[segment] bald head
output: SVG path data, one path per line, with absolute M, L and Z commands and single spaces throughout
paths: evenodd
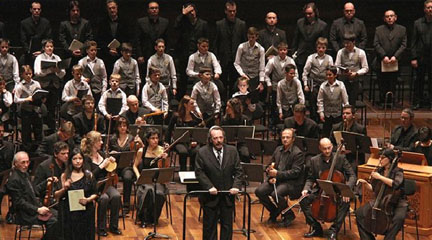
M 355 13 L 355 9 L 354 4 L 350 3 L 352 2 L 347 2 L 344 6 L 344 16 L 347 20 L 351 20 L 354 17 Z
M 136 113 L 137 112 L 139 107 L 139 103 L 138 98 L 134 95 L 130 95 L 127 99 L 127 104 L 129 108 L 130 111 L 134 113 Z
M 267 25 L 271 27 L 274 27 L 277 23 L 277 14 L 274 12 L 270 12 L 268 13 L 267 14 L 265 20 Z
M 330 157 L 332 152 L 333 145 L 330 140 L 331 139 L 326 138 L 322 138 L 320 141 L 320 145 L 319 146 L 320 150 L 325 157 Z

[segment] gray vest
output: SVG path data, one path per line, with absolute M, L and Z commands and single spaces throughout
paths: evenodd
M 200 58 L 198 53 L 194 53 L 193 55 L 194 67 L 193 71 L 195 72 L 199 72 L 200 68 L 204 67 L 213 69 L 212 70 L 212 74 L 214 74 L 214 72 L 211 55 L 209 54 L 208 53 L 204 60 L 204 62 L 201 61 L 201 58 Z M 198 77 L 195 77 L 193 78 L 194 82 L 200 81 Z
M 317 85 L 318 88 L 325 80 L 326 82 L 326 70 L 329 65 L 329 55 L 325 55 L 323 62 L 320 64 L 318 59 L 313 57 L 310 72 L 310 79 L 312 79 L 315 87 Z
M 96 61 L 93 68 L 93 74 L 94 74 L 91 79 L 89 84 L 91 88 L 93 94 L 98 94 L 102 92 L 102 86 L 103 88 L 102 82 L 103 72 L 102 63 L 100 59 L 96 59 Z M 88 62 L 86 61 L 82 61 L 83 65 L 83 68 L 86 68 L 88 64 Z
M 330 86 L 326 84 L 324 88 L 323 89 L 323 93 L 324 113 L 326 117 L 331 117 L 329 116 L 337 117 L 341 116 L 342 112 L 341 113 L 342 103 L 342 92 L 340 86 L 341 85 L 336 85 L 333 92 L 330 91 Z
M 14 81 L 13 78 L 13 57 L 12 55 L 8 53 L 6 57 L 7 60 L 6 61 L 4 65 L 3 64 L 1 60 L 0 62 L 0 74 L 5 80 L 6 84 Z
M 290 108 L 297 103 L 298 103 L 298 97 L 297 93 L 298 89 L 297 90 L 297 85 L 295 82 L 295 80 L 293 80 L 289 82 L 285 80 L 281 82 L 281 88 L 283 93 L 281 97 L 282 110 L 289 111 Z
M 163 54 L 162 57 L 158 57 L 157 53 L 156 55 L 155 53 L 151 58 L 151 66 L 157 68 L 161 71 L 161 74 L 159 82 L 163 84 L 166 88 L 167 87 L 170 85 L 170 70 L 169 65 L 170 63 L 169 58 L 167 54 Z
M 149 88 L 147 89 L 148 101 L 155 107 L 159 109 L 162 109 L 162 94 L 160 94 L 161 85 L 159 82 L 158 85 L 156 87 L 152 87 L 152 85 L 149 85 Z
M 121 89 L 126 89 L 126 87 L 130 89 L 134 89 L 136 84 L 135 81 L 136 79 L 134 75 L 135 69 L 137 66 L 132 63 L 132 60 L 130 60 L 130 64 L 126 63 L 125 63 L 121 60 L 119 60 L 119 66 L 120 68 L 119 73 L 121 77 L 120 86 Z
M 254 78 L 259 76 L 260 55 L 260 49 L 258 44 L 258 47 L 253 47 L 253 51 L 249 52 L 249 46 L 246 45 L 250 44 L 248 42 L 244 43 L 242 43 L 248 47 L 243 48 L 243 52 L 241 56 L 240 63 L 240 65 L 244 73 L 250 78 Z
M 213 96 L 213 91 L 218 88 L 214 85 L 214 83 L 210 82 L 210 87 L 209 85 L 208 91 L 204 92 L 200 92 L 198 93 L 196 101 L 199 108 L 202 113 L 208 113 L 206 114 L 211 115 L 214 113 L 216 105 Z
M 359 57 L 359 50 L 355 51 L 351 59 L 349 57 L 349 52 L 344 49 L 342 50 L 341 59 L 341 64 L 342 66 L 347 68 L 352 71 L 357 71 L 361 69 L 361 63 Z
M 285 78 L 285 71 L 284 67 L 286 66 L 281 66 L 280 60 L 280 56 L 276 56 L 272 59 L 274 59 L 273 72 L 272 70 L 271 78 L 272 86 L 273 86 L 277 86 L 278 82 Z M 276 90 L 276 87 L 272 88 Z

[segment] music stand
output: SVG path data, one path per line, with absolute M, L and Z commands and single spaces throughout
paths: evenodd
M 184 132 L 189 131 L 189 134 L 188 134 L 178 142 L 182 143 L 189 143 L 194 141 L 201 144 L 205 144 L 207 141 L 208 129 L 206 128 L 183 127 L 176 127 L 173 134 L 173 138 L 176 139 L 181 136 Z
M 115 157 L 117 162 L 117 167 L 118 169 L 122 169 L 126 167 L 130 167 L 134 160 L 135 152 L 136 151 L 126 151 L 124 152 L 112 153 L 111 156 Z
M 323 191 L 324 191 L 326 195 L 332 196 L 336 196 L 338 195 L 342 197 L 348 197 L 355 200 L 355 196 L 349 186 L 343 183 L 333 182 L 329 180 L 323 180 L 317 179 L 318 184 Z
M 247 192 L 247 186 L 249 182 L 258 182 L 263 183 L 264 180 L 263 173 L 264 166 L 262 164 L 250 163 L 243 163 L 242 161 L 241 165 L 244 171 L 244 179 L 243 184 L 244 192 Z M 246 236 L 247 237 L 248 236 L 248 232 L 246 226 L 246 197 L 244 197 L 243 206 L 243 224 L 241 229 L 233 230 L 233 232 L 239 232 Z M 251 230 L 249 225 L 250 232 L 251 233 L 256 232 L 256 231 L 252 229 Z
M 154 168 L 150 169 L 142 169 L 140 177 L 137 181 L 137 185 L 146 184 L 153 184 L 154 190 L 153 196 L 154 208 L 153 219 L 154 217 L 154 227 L 153 232 L 149 232 L 149 233 L 144 239 L 162 238 L 166 239 L 170 239 L 171 238 L 167 235 L 157 233 L 157 229 L 158 219 L 156 219 L 157 211 L 156 207 L 156 203 L 157 183 L 162 184 L 169 182 L 172 177 L 174 170 L 173 168 Z
M 256 155 L 260 155 L 261 157 L 261 164 L 265 163 L 264 162 L 264 155 L 272 155 L 278 144 L 276 141 L 271 140 L 267 140 L 252 138 L 245 137 L 244 139 L 248 148 L 250 152 Z
M 243 140 L 247 137 L 252 138 L 254 137 L 255 126 L 234 125 L 233 125 L 225 125 L 227 126 L 222 126 L 222 127 L 225 132 L 225 137 L 227 142 L 238 142 L 239 140 Z
M 130 132 L 132 136 L 136 136 L 138 131 L 138 129 L 140 129 L 139 133 L 139 137 L 142 139 L 144 139 L 145 132 L 146 132 L 148 128 L 154 128 L 158 130 L 162 137 L 162 130 L 163 130 L 161 125 L 141 125 L 131 124 L 129 127 Z
M 307 146 L 306 146 L 304 141 L 305 137 L 301 136 L 296 136 L 294 141 L 294 145 L 298 147 L 298 148 L 304 152 L 307 152 Z
M 372 145 L 370 137 L 361 134 L 350 132 L 343 131 L 342 133 L 342 137 L 344 140 L 345 145 L 345 149 L 352 151 L 350 152 L 355 152 L 356 160 L 355 159 L 357 167 L 358 165 L 358 158 L 360 153 L 371 153 L 370 148 Z
M 317 179 L 317 182 L 319 186 L 327 196 L 336 196 L 336 193 L 333 186 L 333 182 L 329 180 L 325 180 Z
M 321 153 L 319 149 L 319 141 L 318 139 L 310 138 L 306 138 L 305 136 L 304 141 L 304 143 L 306 147 L 307 150 L 307 154 L 312 155 L 316 155 Z

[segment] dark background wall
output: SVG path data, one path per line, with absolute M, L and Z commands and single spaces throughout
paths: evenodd
M 238 16 L 246 21 L 249 26 L 255 26 L 260 29 L 264 27 L 264 20 L 265 14 L 269 11 L 275 11 L 279 17 L 279 27 L 287 32 L 288 44 L 292 41 L 296 20 L 302 16 L 302 7 L 309 1 L 291 0 L 237 0 Z M 356 5 L 356 16 L 365 21 L 368 33 L 368 47 L 372 47 L 373 36 L 375 28 L 383 22 L 382 17 L 385 10 L 390 9 L 395 10 L 398 16 L 398 23 L 407 27 L 410 37 L 413 21 L 423 15 L 423 1 L 419 0 L 361 0 L 352 2 Z M 29 10 L 31 1 L 13 0 L 0 0 L 0 20 L 6 23 L 6 36 L 12 40 L 12 45 L 19 46 L 19 22 L 30 15 Z M 57 36 L 59 22 L 67 19 L 67 12 L 66 10 L 68 1 L 62 0 L 41 0 L 42 6 L 42 15 L 50 20 L 53 28 L 55 39 Z M 213 31 L 215 26 L 215 21 L 224 17 L 224 1 L 220 0 L 199 0 L 194 2 L 197 6 L 198 12 L 198 16 L 208 21 L 210 25 Z M 133 24 L 138 18 L 146 15 L 146 8 L 148 1 L 138 0 L 118 0 L 121 17 L 127 17 Z M 342 15 L 342 9 L 345 1 L 335 0 L 320 0 L 315 2 L 320 10 L 320 17 L 330 25 L 332 21 Z M 81 7 L 81 15 L 93 23 L 105 14 L 105 1 L 101 0 L 86 0 L 80 1 Z M 169 19 L 172 27 L 176 16 L 181 13 L 181 6 L 186 1 L 168 0 L 160 0 L 161 15 Z M 171 30 L 171 37 L 175 39 L 175 33 Z

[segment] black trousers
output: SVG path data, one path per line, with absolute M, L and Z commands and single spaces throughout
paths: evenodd
M 379 97 L 380 103 L 384 103 L 385 101 L 385 96 L 387 92 L 391 91 L 393 94 L 393 99 L 388 99 L 388 103 L 390 104 L 390 103 L 394 102 L 394 97 L 396 93 L 395 91 L 395 87 L 397 82 L 397 79 L 399 72 L 379 72 L 378 74 L 379 78 L 378 82 L 379 88 Z M 352 104 L 351 101 L 350 104 Z
M 106 193 L 102 194 L 99 199 L 99 203 L 97 211 L 97 224 L 98 230 L 105 230 L 106 228 L 106 217 L 108 206 L 110 209 L 110 221 L 109 225 L 111 229 L 117 229 L 118 227 L 119 211 L 121 204 L 121 198 L 120 194 L 117 189 L 112 186 L 111 186 L 107 189 Z
M 311 205 L 314 200 L 318 197 L 318 194 L 310 194 L 309 196 L 304 199 L 300 202 L 301 210 L 303 211 L 306 221 L 306 223 L 310 225 L 314 228 L 321 228 L 320 223 L 312 216 Z M 343 223 L 350 206 L 349 203 L 346 203 L 341 200 L 343 199 L 339 199 L 337 203 L 337 213 L 336 218 L 331 226 L 329 230 L 337 234 L 339 231 Z
M 32 145 L 37 145 L 42 142 L 43 136 L 43 127 L 42 118 L 40 114 L 33 111 L 29 112 L 29 111 L 22 110 L 21 112 L 22 130 L 22 140 L 24 147 L 25 151 L 31 151 Z M 33 133 L 35 140 L 36 141 L 32 141 L 32 133 Z
M 237 79 L 239 75 L 238 74 L 234 66 L 232 61 L 229 61 L 226 65 L 222 66 L 223 71 L 220 77 L 220 79 L 225 87 L 227 93 L 225 97 L 225 99 L 229 99 L 237 90 Z M 221 96 L 222 98 L 222 93 Z
M 217 228 L 218 220 L 220 220 L 220 229 L 221 227 L 220 236 L 219 240 L 228 240 L 232 239 L 233 227 L 233 217 L 234 203 L 230 206 L 228 206 L 225 200 L 222 196 L 218 203 L 215 207 L 209 207 L 204 204 L 203 209 L 203 239 L 208 240 L 218 240 Z
M 125 167 L 127 168 L 122 169 L 121 174 L 123 181 L 123 203 L 125 207 L 129 207 L 130 205 L 130 199 L 132 188 L 133 183 L 135 176 L 132 168 L 130 167 Z
M 432 101 L 432 70 L 430 65 L 431 63 L 430 59 L 425 61 L 419 61 L 418 67 L 416 70 L 416 77 L 414 85 L 414 91 L 413 104 L 422 104 L 424 100 L 424 95 L 425 83 L 429 84 L 428 85 L 428 89 L 429 101 Z M 427 73 L 427 81 L 425 80 L 425 76 Z
M 407 206 L 400 205 L 394 209 L 394 214 L 391 220 L 391 224 L 389 229 L 385 235 L 384 240 L 392 240 L 396 239 L 396 236 L 403 226 L 407 211 Z M 371 211 L 371 203 L 367 203 L 361 207 L 356 210 L 356 219 L 360 237 L 363 240 L 375 240 L 374 235 L 366 230 L 364 226 L 365 217 L 369 211 Z
M 187 160 L 188 156 L 190 160 L 189 168 L 190 171 L 194 171 L 195 167 L 195 156 L 199 149 L 199 145 L 193 148 L 183 143 L 180 143 L 175 145 L 175 151 L 179 154 L 180 170 L 181 171 L 187 171 Z
M 355 78 L 354 80 L 349 80 L 347 79 L 343 81 L 345 85 L 348 96 L 349 102 L 351 105 L 355 106 L 357 98 L 359 93 L 358 91 L 360 87 L 359 78 Z
M 277 208 L 271 201 L 269 198 L 270 195 L 276 203 L 276 195 L 274 191 L 274 185 L 267 182 L 263 182 L 255 191 L 256 195 L 264 206 L 270 213 L 270 218 L 275 219 L 282 211 L 288 207 L 288 203 L 285 198 L 285 197 L 289 195 L 293 196 L 296 195 L 301 191 L 301 187 L 296 187 L 290 182 L 276 183 L 276 189 L 278 197 L 278 201 Z M 284 215 L 294 215 L 294 212 L 291 210 Z
M 48 87 L 43 90 L 45 90 L 49 91 L 45 104 L 47 108 L 48 113 L 46 117 L 45 116 L 44 121 L 47 125 L 51 133 L 56 131 L 56 110 L 57 104 L 59 100 L 59 89 L 54 87 L 51 83 Z
M 325 122 L 323 124 L 322 137 L 329 137 L 330 135 L 331 130 L 333 125 L 334 124 L 338 123 L 342 121 L 342 117 L 341 115 L 336 117 L 331 116 L 329 117 L 325 117 Z

